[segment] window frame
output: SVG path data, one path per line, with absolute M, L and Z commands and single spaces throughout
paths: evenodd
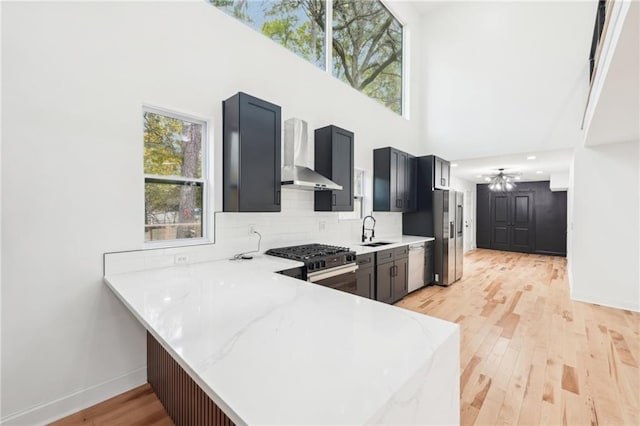
M 410 28 L 405 20 L 401 18 L 393 9 L 392 3 L 387 0 L 366 0 L 369 1 L 377 1 L 398 23 L 401 27 L 402 31 L 402 40 L 401 47 L 402 51 L 401 72 L 401 100 L 400 105 L 401 111 L 398 113 L 385 104 L 352 86 L 347 82 L 340 79 L 333 75 L 333 48 L 332 44 L 333 36 L 333 0 L 324 0 L 325 9 L 324 30 L 324 52 L 325 62 L 323 71 L 335 79 L 345 84 L 359 93 L 376 102 L 403 118 L 409 121 L 410 97 L 409 83 L 410 69 L 410 62 L 408 53 L 410 46 L 409 40 L 410 36 Z M 259 33 L 269 39 L 277 45 L 318 68 L 318 64 L 307 59 L 297 54 L 292 50 L 264 34 L 258 29 L 240 19 L 231 15 L 211 2 L 207 3 L 226 16 Z
M 152 183 L 183 184 L 193 182 L 202 188 L 202 203 L 201 220 L 202 236 L 195 238 L 183 238 L 167 240 L 144 240 L 144 231 L 142 235 L 144 249 L 152 249 L 199 245 L 214 243 L 212 236 L 213 222 L 214 222 L 213 207 L 209 208 L 210 203 L 213 198 L 211 193 L 212 189 L 211 180 L 213 173 L 212 166 L 213 162 L 211 157 L 212 153 L 211 145 L 212 125 L 212 119 L 194 114 L 148 103 L 143 103 L 142 108 L 142 118 L 146 112 L 202 125 L 201 139 L 201 163 L 200 178 L 190 178 L 182 176 L 148 174 L 144 172 L 144 124 L 141 137 L 143 150 L 142 155 L 143 172 L 142 187 L 143 212 L 145 208 L 144 203 L 145 185 L 148 181 Z M 143 213 L 143 228 L 146 226 L 146 219 Z

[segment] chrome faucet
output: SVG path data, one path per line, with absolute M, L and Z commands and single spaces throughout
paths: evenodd
M 367 237 L 366 235 L 366 231 L 371 231 L 371 234 L 369 238 L 369 242 L 370 240 L 371 242 L 375 235 L 375 228 L 376 220 L 373 216 L 369 215 L 368 215 L 363 219 L 362 230 L 362 242 L 365 242 Z M 369 218 L 373 220 L 373 227 L 371 228 L 366 228 L 365 226 L 366 222 Z

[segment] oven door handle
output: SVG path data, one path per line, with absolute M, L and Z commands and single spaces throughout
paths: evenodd
M 355 272 L 359 267 L 355 264 L 349 264 L 329 269 L 329 270 L 314 272 L 307 274 L 307 281 L 311 282 L 315 282 L 340 275 Z

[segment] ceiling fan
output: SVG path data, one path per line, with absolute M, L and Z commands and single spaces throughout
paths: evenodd
M 519 180 L 520 176 L 513 174 L 504 174 L 504 168 L 499 168 L 497 174 L 489 176 L 485 178 L 489 183 L 488 186 L 490 190 L 495 191 L 511 191 L 517 187 L 515 180 Z

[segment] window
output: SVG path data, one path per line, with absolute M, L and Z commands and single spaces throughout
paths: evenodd
M 280 1 L 270 0 L 208 0 L 212 4 L 257 30 L 365 94 L 378 101 L 397 113 L 402 115 L 403 74 L 402 59 L 403 45 L 403 26 L 379 0 L 284 0 Z M 327 24 L 331 31 L 326 35 Z
M 402 26 L 394 16 L 378 1 L 346 0 L 334 0 L 333 5 L 332 43 L 333 49 L 333 75 L 380 102 L 398 114 L 402 114 Z
M 146 242 L 162 240 L 177 240 L 203 238 L 203 210 L 205 195 L 205 177 L 203 162 L 207 127 L 205 122 L 165 111 L 145 108 L 143 112 L 144 134 L 145 221 L 144 232 Z
M 260 1 L 250 0 L 209 0 L 212 4 L 238 19 L 312 63 L 321 68 L 325 68 L 325 2 L 316 0 L 264 0 Z

